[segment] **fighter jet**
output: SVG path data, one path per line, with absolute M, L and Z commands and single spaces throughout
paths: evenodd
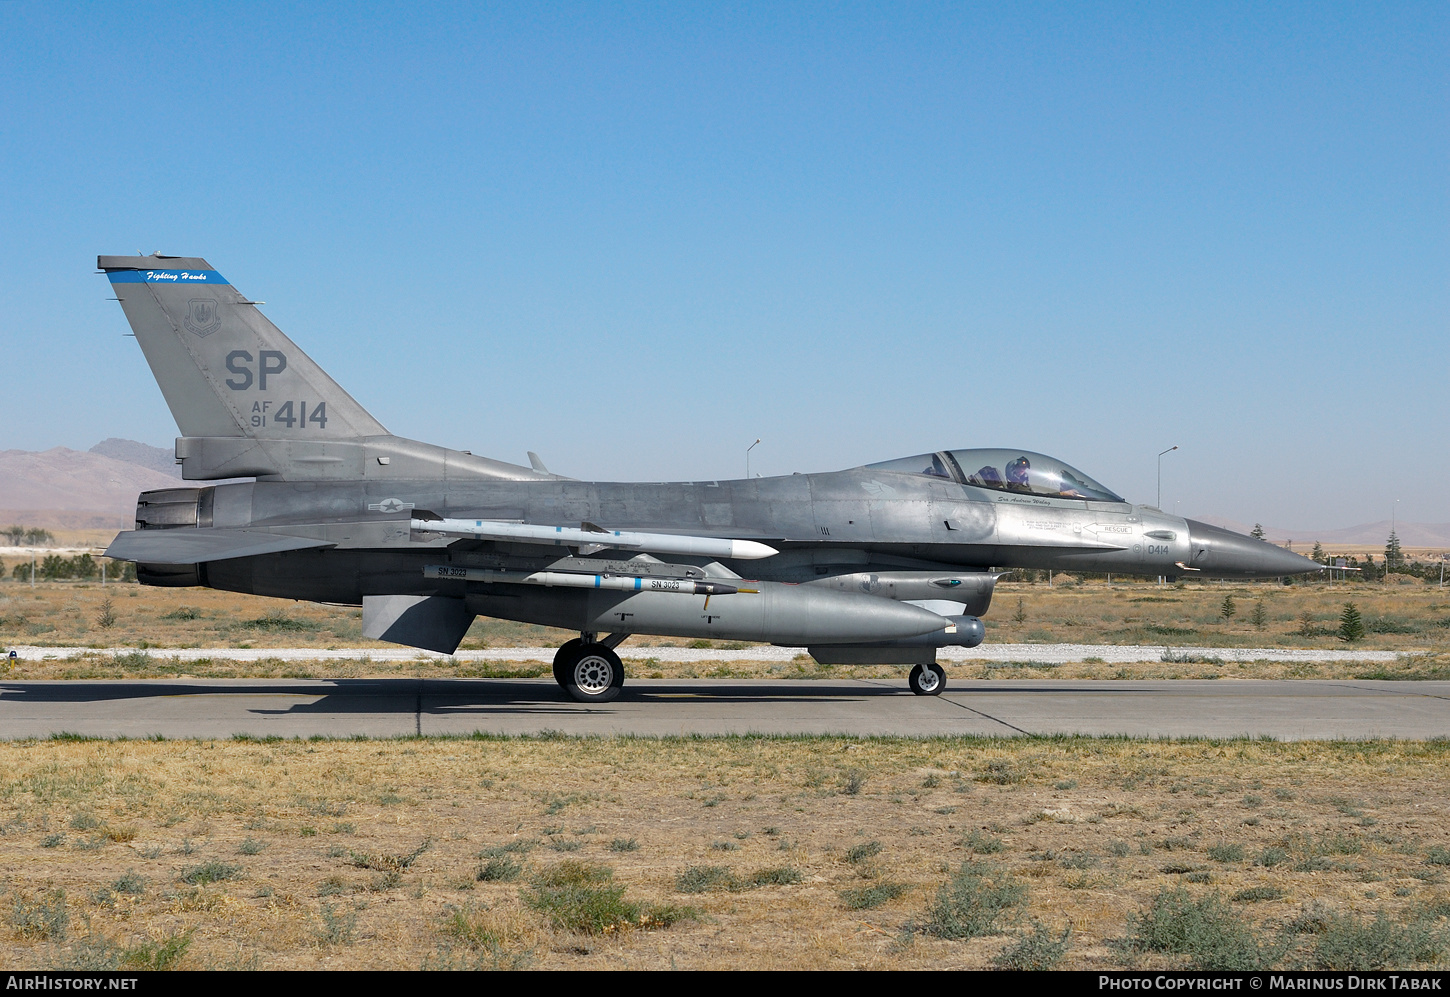
M 1259 540 L 1128 502 L 1078 469 L 1044 454 L 1016 449 L 947 449 L 827 473 L 672 483 L 588 482 L 550 473 L 533 453 L 528 467 L 393 436 L 204 259 L 155 255 L 98 257 L 181 432 L 174 450 L 186 481 L 256 480 L 146 491 L 138 497 L 135 530 L 118 534 L 106 556 L 135 562 L 142 585 L 208 587 L 263 596 L 361 606 L 365 636 L 451 655 L 477 615 L 575 630 L 555 656 L 554 677 L 567 694 L 584 703 L 608 702 L 619 694 L 626 675 L 615 647 L 635 634 L 759 642 L 806 649 L 819 663 L 909 666 L 909 687 L 919 695 L 939 695 L 947 684 L 938 649 L 980 644 L 995 582 L 1004 568 L 1228 578 L 1279 576 L 1322 570 L 1319 564 Z

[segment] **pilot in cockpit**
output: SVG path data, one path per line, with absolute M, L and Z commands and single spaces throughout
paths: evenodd
M 1030 491 L 1030 483 L 1029 479 L 1030 461 L 1024 456 L 1020 456 L 1007 464 L 1005 469 L 1008 490 L 1024 492 Z

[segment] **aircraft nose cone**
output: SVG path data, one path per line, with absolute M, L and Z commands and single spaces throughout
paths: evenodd
M 1256 577 L 1290 575 L 1323 570 L 1323 566 L 1307 558 L 1261 540 L 1196 521 L 1188 520 L 1190 546 L 1189 567 L 1199 569 L 1205 576 L 1234 577 Z

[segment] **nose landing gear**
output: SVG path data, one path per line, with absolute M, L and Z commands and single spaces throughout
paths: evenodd
M 909 675 L 909 685 L 913 693 L 917 695 L 940 695 L 946 687 L 946 678 L 944 670 L 940 665 L 933 663 L 915 665 Z

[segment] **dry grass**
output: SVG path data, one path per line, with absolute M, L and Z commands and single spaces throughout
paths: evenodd
M 1370 633 L 1354 647 L 1412 652 L 1444 647 L 1450 636 L 1450 590 L 1397 575 L 1396 584 L 1300 585 L 1213 582 L 1160 587 L 1150 580 L 1056 584 L 1001 583 L 988 617 L 989 642 L 1056 642 L 1193 646 L 1345 648 L 1335 634 L 1344 602 L 1355 601 Z M 129 583 L 100 586 L 98 582 L 40 582 L 34 587 L 7 578 L 0 585 L 0 639 L 72 646 L 200 647 L 204 646 L 287 647 L 393 647 L 360 638 L 360 610 L 241 595 L 206 589 L 156 589 Z M 553 645 L 571 636 L 568 631 L 480 618 L 467 635 L 463 648 Z M 726 646 L 726 642 L 640 637 L 636 642 L 666 646 Z M 116 622 L 103 630 L 94 625 L 104 600 L 112 599 Z M 1239 607 L 1236 616 L 1225 622 L 1219 612 L 1226 593 Z M 1264 604 L 1264 627 L 1254 626 L 1251 613 L 1258 602 Z
M 951 675 L 965 678 L 1157 678 L 1246 677 L 1269 678 L 1450 678 L 1450 591 L 1415 581 L 1401 585 L 1274 585 L 1266 583 L 1204 583 L 1175 588 L 1150 582 L 1086 582 L 1055 586 L 1002 583 L 987 621 L 989 643 L 1139 644 L 1168 647 L 1182 660 L 1121 665 L 1090 661 L 1068 664 L 968 662 L 951 666 Z M 143 656 L 94 655 L 82 660 L 20 663 L 9 678 L 268 677 L 535 677 L 547 671 L 542 662 L 461 663 L 425 658 L 394 662 L 329 658 L 327 650 L 398 647 L 362 639 L 360 610 L 252 597 L 204 589 L 167 589 L 79 582 L 0 582 L 0 643 L 92 647 L 131 647 L 150 652 Z M 738 661 L 686 663 L 646 661 L 629 664 L 631 674 L 641 677 L 802 678 L 896 676 L 899 669 L 821 667 L 803 655 L 790 663 L 750 661 L 750 644 L 637 636 L 629 648 L 697 646 L 740 651 Z M 1267 662 L 1223 663 L 1192 654 L 1195 647 L 1277 647 L 1392 650 L 1408 655 L 1395 664 Z M 564 630 L 479 618 L 461 647 L 556 646 L 574 635 Z M 202 647 L 316 647 L 317 659 L 305 662 L 168 661 L 164 650 Z M 1370 631 L 1365 640 L 1347 646 L 1332 633 L 1345 600 L 1354 599 Z M 1225 594 L 1232 594 L 1240 612 L 1227 622 L 1218 614 Z M 1263 603 L 1263 629 L 1251 623 L 1252 610 Z M 99 626 L 107 602 L 112 623 Z
M 1352 648 L 1414 652 L 1444 650 L 1450 641 L 1450 590 L 1405 576 L 1393 576 L 1391 585 L 1355 583 L 1277 585 L 1270 582 L 1199 582 L 1177 586 L 1158 586 L 1151 580 L 1107 583 L 1095 581 L 1054 586 L 1000 583 L 986 622 L 989 642 L 1053 642 L 1154 645 L 1187 648 L 1207 646 L 1346 649 L 1337 636 L 1340 613 L 1348 600 L 1358 605 L 1369 633 Z M 1237 613 L 1226 621 L 1220 614 L 1225 596 L 1232 596 Z M 1251 621 L 1256 604 L 1264 605 L 1262 629 Z
M 1445 856 L 1450 855 L 1450 743 L 1145 742 L 1122 739 L 579 739 L 544 737 L 375 741 L 53 741 L 0 743 L 0 961 L 15 967 L 78 966 L 104 961 L 202 967 L 317 968 L 973 968 L 1066 937 L 1060 968 L 1183 966 L 1185 955 L 1118 945 L 1166 888 L 1219 896 L 1263 938 L 1292 923 L 1310 933 L 1285 935 L 1306 953 L 1348 914 L 1373 927 L 1376 912 L 1445 932 L 1450 903 Z M 950 938 L 940 926 L 978 903 L 977 882 L 999 889 L 999 909 L 977 938 Z M 562 882 L 579 889 L 581 909 L 610 915 L 576 934 L 539 897 Z M 520 863 L 517 878 L 479 878 L 497 857 Z M 693 891 L 689 869 L 726 870 Z

